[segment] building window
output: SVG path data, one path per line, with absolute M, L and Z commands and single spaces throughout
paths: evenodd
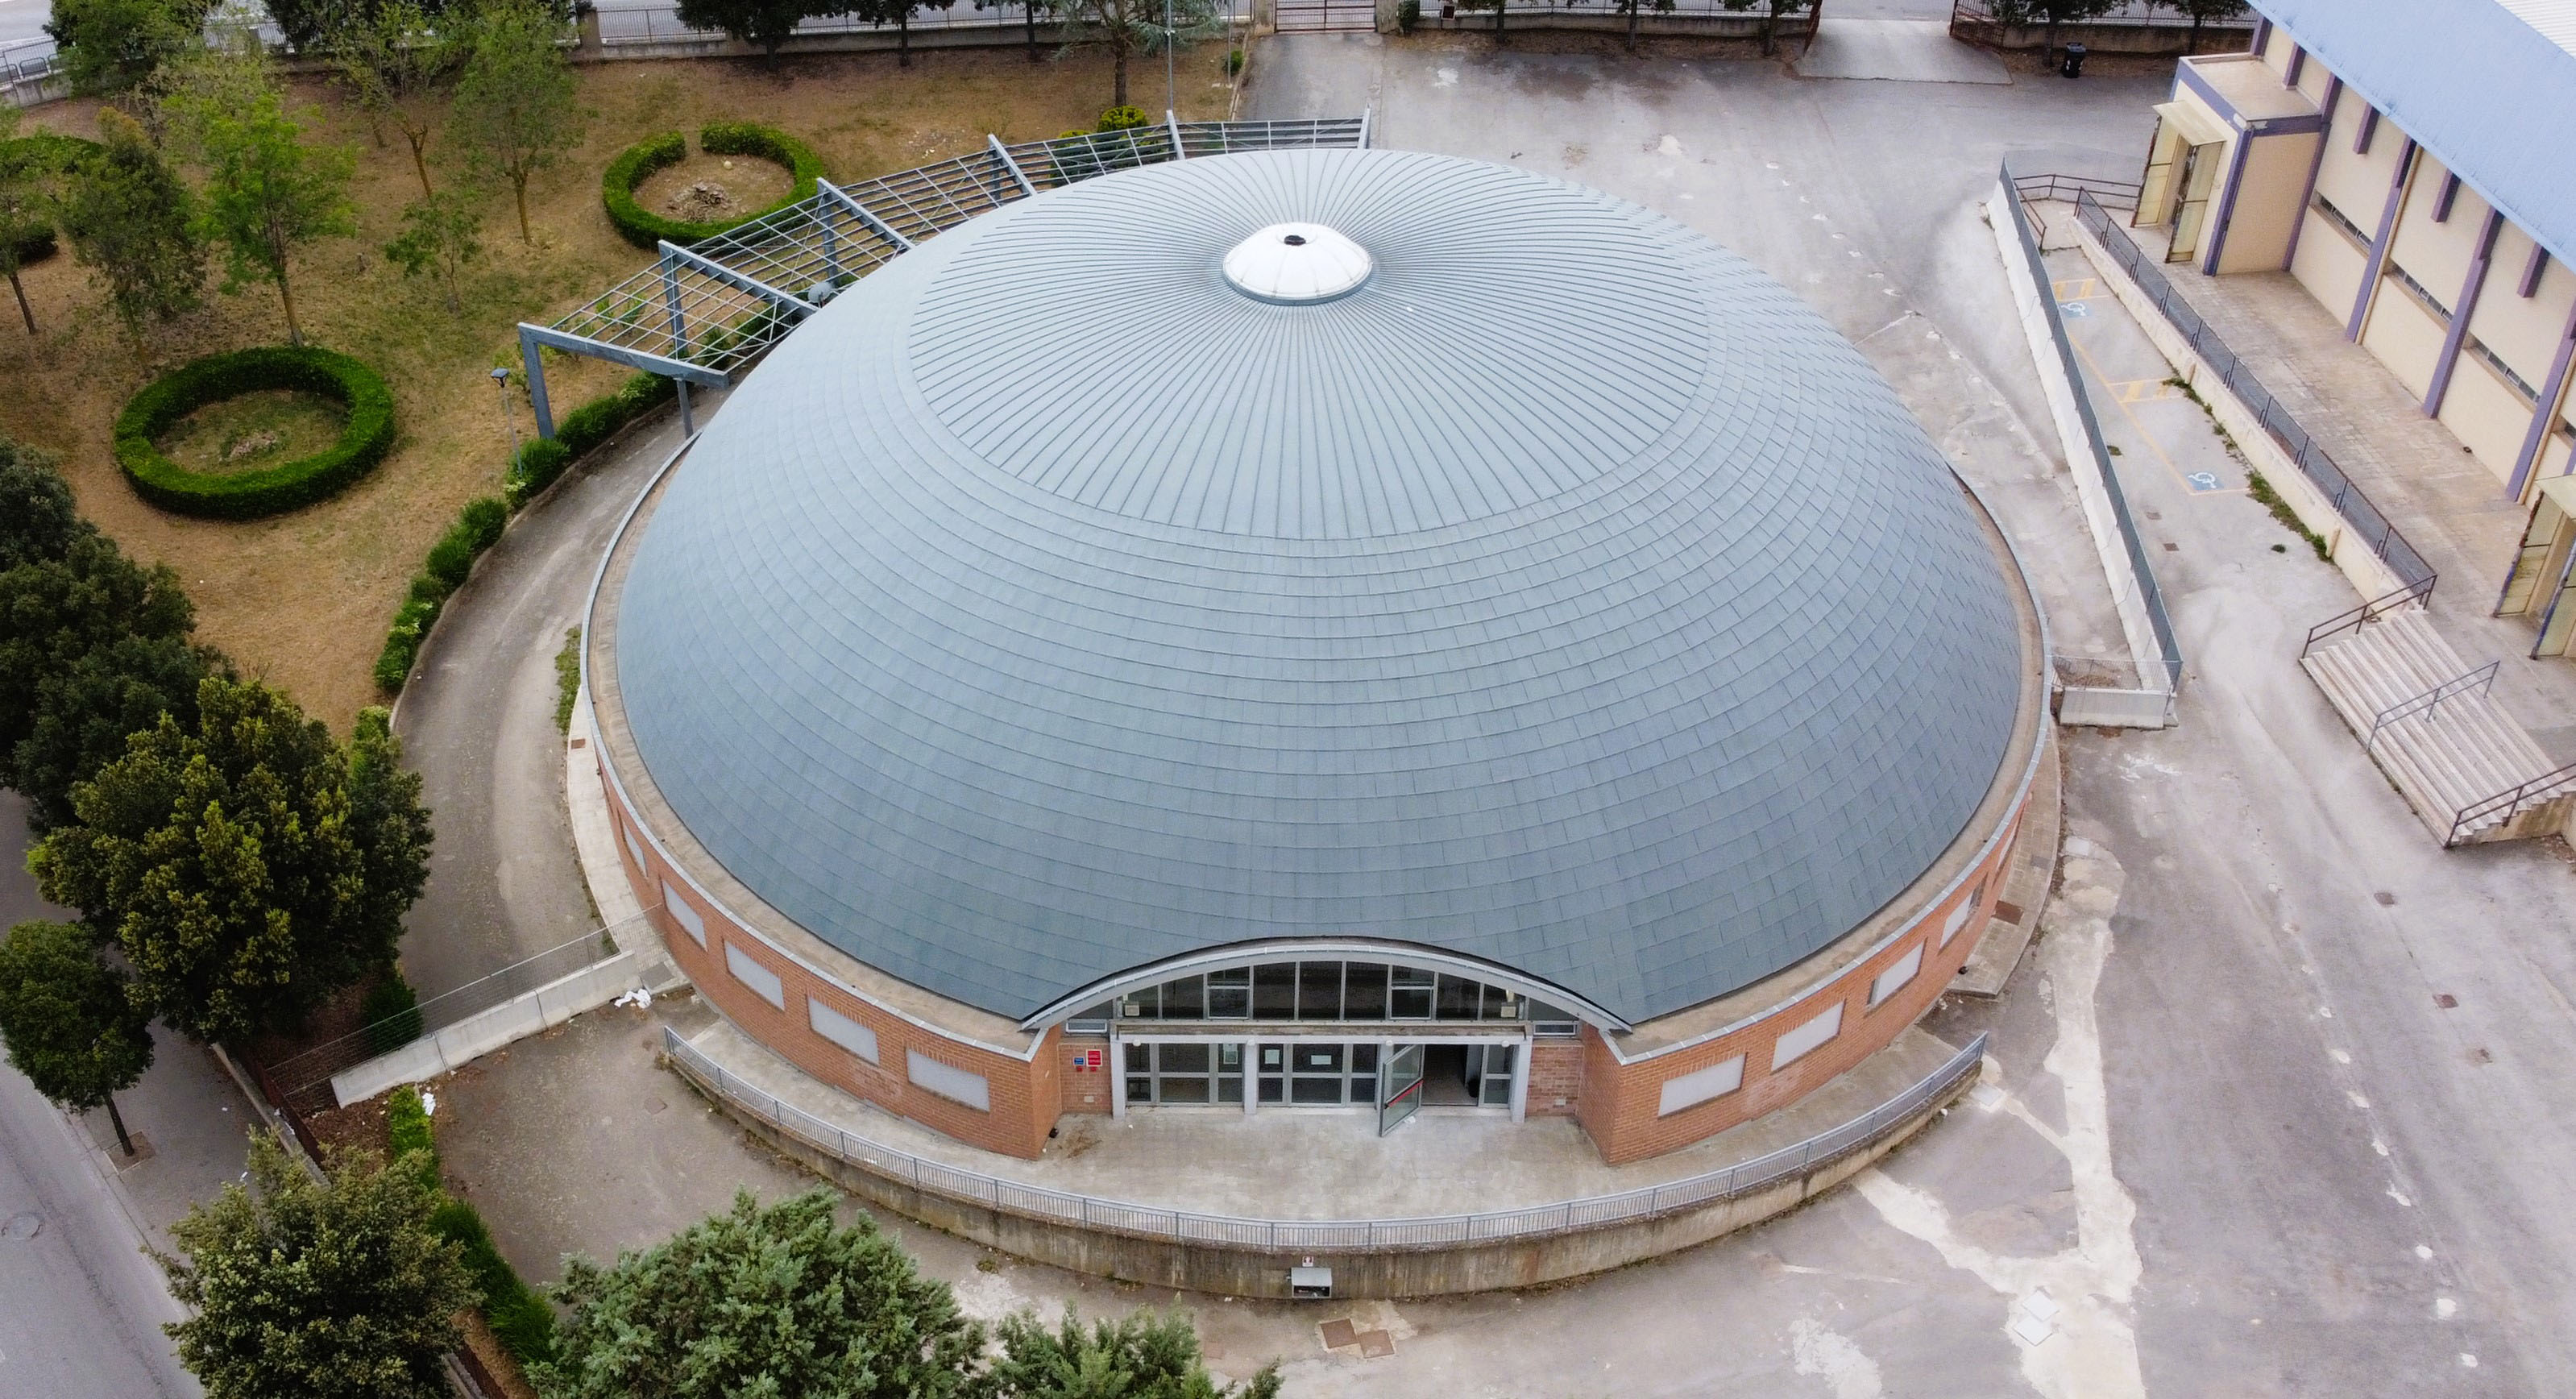
M 661 887 L 666 909 L 673 920 L 703 949 L 706 944 L 706 934 L 703 916 L 667 882 L 663 880 Z
M 1775 1043 L 1772 1059 L 1772 1068 L 1775 1072 L 1834 1038 L 1839 1032 L 1843 1009 L 1842 1003 L 1836 1002 L 1829 1009 L 1785 1033 Z
M 729 942 L 726 948 L 727 967 L 732 976 L 775 1007 L 784 1009 L 783 984 L 780 976 Z
M 932 1093 L 981 1111 L 990 1111 L 989 1085 L 985 1076 L 927 1057 L 915 1049 L 906 1051 L 908 1076 L 911 1083 Z
M 1868 1004 L 1873 1008 L 1884 1002 L 1912 981 L 1920 969 L 1924 947 L 1918 942 L 1902 957 L 1881 971 L 1873 981 Z
M 833 1010 L 809 997 L 809 1022 L 817 1034 L 870 1064 L 879 1064 L 879 1048 L 876 1034 L 872 1029 Z
M 1248 1019 L 1251 1014 L 1251 968 L 1244 967 L 1212 972 L 1207 975 L 1207 1014 L 1210 1019 Z
M 1430 971 L 1399 966 L 1392 969 L 1390 988 L 1390 1018 L 1398 1020 L 1426 1020 L 1432 1018 L 1435 976 Z
M 2355 244 L 2357 248 L 2367 251 L 2371 240 L 2356 223 L 2322 194 L 2318 194 L 2312 201 L 2312 207 L 2324 217 L 2332 226 Z
M 2466 347 L 2470 353 L 2490 367 L 2528 403 L 2537 403 L 2537 389 L 2517 373 L 2481 339 L 2473 335 L 2467 338 Z
M 628 826 L 623 829 L 624 842 L 638 869 L 650 869 L 645 849 L 632 826 Z
M 2451 318 L 2450 310 L 2425 287 L 2391 260 L 2387 265 L 2386 275 L 2396 281 L 2440 322 L 2447 326 Z
M 1272 963 L 1217 969 L 1131 990 L 1105 1005 L 1087 1009 L 1065 1022 L 1075 1033 L 1099 1033 L 1079 1026 L 1112 1020 L 1128 1022 L 1294 1021 L 1307 1024 L 1404 1021 L 1532 1023 L 1543 1021 L 1563 1028 L 1539 1032 L 1572 1036 L 1576 1017 L 1558 1007 L 1544 1005 L 1503 986 L 1469 977 L 1391 963 L 1334 960 Z
M 1716 1064 L 1667 1080 L 1660 1089 L 1659 1116 L 1667 1116 L 1736 1091 L 1742 1084 L 1745 1057 L 1740 1054 Z

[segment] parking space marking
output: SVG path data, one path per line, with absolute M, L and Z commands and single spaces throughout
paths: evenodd
M 2128 422 L 2147 448 L 2190 493 L 2197 495 L 2244 494 L 2245 488 L 2224 488 L 2211 473 L 2187 473 L 2166 453 L 2162 445 L 2132 411 L 2131 400 L 2122 397 L 2120 386 L 2162 381 L 2110 380 L 2081 340 L 2069 336 L 2068 342 L 2097 383 L 2101 384 L 2113 405 Z M 2208 477 L 2211 484 L 2203 487 L 2197 478 Z

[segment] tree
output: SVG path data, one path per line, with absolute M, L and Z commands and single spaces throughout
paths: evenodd
M 802 20 L 816 15 L 848 12 L 836 7 L 840 0 L 679 0 L 676 12 L 680 23 L 692 29 L 721 31 L 740 42 L 756 45 L 763 51 L 765 66 L 775 70 L 779 48 Z
M 1992 9 L 1995 19 L 2002 24 L 2019 26 L 2037 22 L 2045 27 L 2044 48 L 2052 53 L 2057 47 L 2057 34 L 2060 23 L 2078 22 L 2102 16 L 2119 7 L 2125 0 L 1993 0 Z
M 1761 52 L 1767 56 L 1775 53 L 1777 24 L 1780 18 L 1807 10 L 1813 0 L 1723 0 L 1724 8 L 1731 12 L 1761 10 L 1759 36 Z
M 997 1327 L 1002 1351 L 986 1378 L 991 1399 L 1277 1399 L 1281 1382 L 1274 1364 L 1241 1385 L 1220 1387 L 1204 1367 L 1198 1336 L 1179 1312 L 1133 1315 L 1113 1323 L 1100 1321 L 1085 1331 L 1069 1307 L 1058 1331 L 1050 1332 L 1028 1312 L 1008 1316 Z
M 59 560 L 69 551 L 74 540 L 95 533 L 94 527 L 79 515 L 74 497 L 49 455 L 0 436 L 0 574 L 24 565 Z
M 145 84 L 163 65 L 200 47 L 212 0 L 55 0 L 44 30 L 56 40 L 64 73 L 76 92 L 113 95 L 131 91 Z
M 464 193 L 452 189 L 438 192 L 408 206 L 403 213 L 403 231 L 383 248 L 387 259 L 402 268 L 406 276 L 432 275 L 439 282 L 452 315 L 463 313 L 457 285 L 464 269 L 481 258 L 484 249 L 479 239 L 481 215 Z
M 425 882 L 430 833 L 415 774 L 404 771 L 380 710 L 361 715 L 356 738 L 345 751 L 273 687 L 211 675 L 199 683 L 193 732 L 169 715 L 128 739 L 126 752 L 72 792 L 74 822 L 51 831 L 28 858 L 45 896 L 79 910 L 95 933 L 114 940 L 133 969 L 136 999 L 194 1038 L 217 1041 L 295 1025 L 318 1002 L 391 961 L 405 912 Z
M 65 669 L 38 678 L 29 731 L 11 753 L 0 756 L 0 777 L 28 800 L 28 824 L 38 835 L 74 820 L 71 791 L 124 753 L 128 735 L 156 727 L 162 715 L 171 715 L 184 729 L 196 725 L 196 688 L 207 673 L 228 673 L 219 654 L 175 638 L 126 636 L 87 651 Z
M 290 276 L 291 259 L 298 247 L 325 236 L 355 232 L 354 208 L 346 192 L 355 161 L 344 148 L 306 145 L 301 138 L 303 128 L 286 106 L 265 53 L 252 38 L 195 58 L 165 106 L 206 179 L 197 226 L 202 236 L 226 250 L 228 294 L 257 279 L 272 283 L 279 293 L 291 344 L 302 345 Z
M 1047 0 L 1054 12 L 1075 29 L 1067 45 L 1098 44 L 1108 48 L 1114 60 L 1114 106 L 1130 106 L 1130 61 L 1135 55 L 1158 55 L 1170 44 L 1192 42 L 1221 33 L 1224 25 L 1211 0 Z M 1170 28 L 1165 28 L 1166 3 L 1170 5 Z
M 2247 0 L 2151 0 L 2152 4 L 2169 8 L 2191 20 L 2188 52 L 2198 53 L 2204 25 L 2210 21 L 2225 21 L 2241 17 L 2248 9 Z
M 203 1383 L 209 1399 L 265 1399 L 286 1395 L 363 1399 L 443 1399 L 450 1393 L 439 1357 L 459 1343 L 452 1317 L 475 1299 L 457 1244 L 435 1237 L 428 1225 L 437 1198 L 416 1169 L 363 1156 L 333 1158 L 326 1184 L 299 1167 L 274 1135 L 253 1135 L 246 1183 L 228 1183 L 215 1201 L 198 1205 L 171 1229 L 178 1255 L 153 1254 L 191 1317 L 166 1327 L 183 1365 Z
M 85 656 L 129 636 L 182 639 L 193 629 L 193 610 L 174 572 L 165 566 L 145 568 L 124 557 L 113 540 L 91 531 L 71 536 L 60 558 L 32 560 L 0 573 L 0 769 L 4 768 L 34 728 L 41 682 L 72 669 Z M 14 779 L 15 773 L 0 770 L 0 779 Z
M 122 1153 L 130 1159 L 136 1151 L 112 1095 L 136 1083 L 154 1058 L 147 1014 L 132 1004 L 122 975 L 100 961 L 87 934 L 75 925 L 34 921 L 17 924 L 0 943 L 0 1038 L 6 1041 L 9 1061 L 47 1098 L 70 1110 L 107 1108 Z
M 527 211 L 527 183 L 578 142 L 582 126 L 573 74 L 556 43 L 562 24 L 554 11 L 532 0 L 495 0 L 477 16 L 470 39 L 470 52 L 455 89 L 450 118 L 451 135 L 470 151 L 475 163 L 508 179 L 513 187 L 523 242 L 533 242 Z
M 1626 40 L 1627 51 L 1633 53 L 1637 51 L 1639 37 L 1641 10 L 1650 6 L 1658 13 L 1671 13 L 1675 7 L 1674 0 L 1615 0 L 1618 10 L 1628 17 Z
M 388 0 L 372 6 L 350 0 L 335 13 L 325 36 L 338 79 L 373 122 L 391 123 L 407 140 L 424 201 L 433 197 L 426 169 L 425 151 L 434 127 L 431 106 L 454 73 L 462 55 L 419 0 Z
M 37 326 L 20 280 L 22 249 L 46 234 L 51 226 L 44 193 L 49 173 L 31 145 L 15 144 L 13 137 L 18 118 L 17 108 L 0 105 L 0 275 L 7 278 L 30 337 L 37 335 Z
M 833 1193 L 819 1189 L 764 1209 L 742 1191 L 728 1213 L 716 1215 L 641 1253 L 624 1253 L 610 1270 L 575 1259 L 556 1295 L 571 1311 L 557 1331 L 554 1359 L 539 1369 L 539 1387 L 557 1399 L 619 1399 L 647 1393 L 667 1399 L 939 1399 L 972 1393 L 970 1368 L 984 1345 L 982 1328 L 961 1315 L 946 1284 L 920 1276 L 911 1259 L 863 1217 L 849 1229 L 835 1226 Z
M 77 258 L 105 291 L 115 314 L 133 341 L 142 342 L 147 322 L 168 320 L 198 305 L 206 279 L 205 248 L 196 233 L 196 201 L 159 153 L 140 124 L 119 112 L 101 111 L 102 150 L 76 168 L 60 210 L 61 224 Z

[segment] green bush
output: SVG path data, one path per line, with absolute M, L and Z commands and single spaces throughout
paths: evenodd
M 648 251 L 664 240 L 685 247 L 814 195 L 823 167 L 809 147 L 776 129 L 749 123 L 721 122 L 707 124 L 700 132 L 701 149 L 710 154 L 743 154 L 767 160 L 787 168 L 794 178 L 790 193 L 775 204 L 739 219 L 690 223 L 646 211 L 634 198 L 635 189 L 653 174 L 686 158 L 686 137 L 680 132 L 660 133 L 623 151 L 603 173 L 603 199 L 609 218 L 626 240 Z
M 676 381 L 644 372 L 630 376 L 618 389 L 575 410 L 558 423 L 557 439 L 574 459 L 586 454 L 642 413 L 676 397 Z
M 403 1086 L 388 1096 L 385 1110 L 389 1156 L 398 1163 L 408 1159 L 416 1160 L 420 1179 L 424 1187 L 434 1192 L 441 1189 L 442 1176 L 431 1122 L 418 1090 L 411 1086 Z
M 1104 133 L 1141 127 L 1147 125 L 1150 119 L 1142 109 L 1131 105 L 1113 107 L 1102 112 L 1099 119 L 1097 130 Z
M 447 586 L 451 592 L 462 585 L 470 574 L 475 555 L 471 540 L 461 535 L 456 527 L 452 527 L 434 543 L 425 560 L 424 568 L 427 576 Z
M 502 497 L 483 497 L 469 502 L 429 551 L 422 572 L 411 581 L 403 604 L 390 627 L 372 676 L 385 693 L 399 693 L 416 661 L 418 652 L 449 596 L 467 580 L 477 557 L 500 539 L 511 509 Z
M 102 148 L 95 142 L 56 133 L 40 132 L 0 142 L 0 167 L 22 162 L 48 174 L 71 174 L 82 161 Z M 14 251 L 21 266 L 42 262 L 60 251 L 56 231 L 49 226 L 35 230 L 18 243 Z
M 1244 50 L 1239 47 L 1229 49 L 1225 62 L 1225 72 L 1230 77 L 1240 73 L 1243 68 L 1245 60 Z M 1419 0 L 1403 0 L 1416 20 L 1419 14 Z
M 385 1054 L 417 1039 L 424 1031 L 423 1019 L 417 1007 L 416 993 L 396 969 L 368 992 L 361 1003 L 360 1018 L 369 1052 L 376 1055 Z
M 1400 33 L 1409 34 L 1419 25 L 1421 14 L 1420 0 L 1401 0 L 1397 13 L 1397 20 Z
M 114 424 L 114 452 L 126 476 L 144 500 L 177 513 L 220 519 L 250 519 L 299 508 L 335 494 L 370 471 L 390 451 L 395 435 L 392 397 L 378 373 L 352 357 L 317 348 L 264 347 L 199 358 L 151 384 L 130 399 Z M 202 474 L 183 469 L 158 450 L 153 440 L 192 411 L 214 402 L 260 390 L 299 390 L 332 398 L 345 405 L 349 418 L 339 440 L 323 452 L 261 470 L 231 475 Z
M 511 509 L 523 508 L 527 502 L 557 479 L 572 461 L 572 453 L 560 439 L 538 438 L 523 444 L 513 459 L 505 491 Z
M 455 529 L 464 533 L 477 554 L 489 549 L 499 541 L 507 524 L 509 513 L 506 503 L 498 497 L 482 497 L 468 502 L 461 510 Z
M 470 1204 L 450 1197 L 434 1210 L 429 1221 L 432 1232 L 460 1245 L 464 1265 L 482 1297 L 485 1316 L 497 1338 L 522 1364 L 536 1364 L 552 1357 L 555 1316 L 544 1300 L 523 1282 L 495 1248 L 487 1227 Z

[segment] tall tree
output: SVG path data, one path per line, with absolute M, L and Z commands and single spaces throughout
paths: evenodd
M 28 248 L 37 244 L 52 228 L 45 190 L 50 173 L 32 146 L 14 140 L 18 114 L 15 108 L 0 104 L 0 274 L 8 281 L 30 337 L 37 335 L 37 325 L 20 279 L 21 264 Z
M 1723 0 L 1724 8 L 1730 12 L 1759 11 L 1760 18 L 1759 37 L 1761 52 L 1766 56 L 1775 53 L 1778 21 L 1783 17 L 1805 12 L 1815 0 Z
M 48 833 L 28 861 L 47 897 L 81 911 L 88 926 L 117 943 L 134 971 L 136 998 L 193 1038 L 214 1041 L 296 1024 L 318 1002 L 390 961 L 408 908 L 425 881 L 430 833 L 415 774 L 404 771 L 380 710 L 362 717 L 355 742 L 345 751 L 278 690 L 210 675 L 199 685 L 194 732 L 169 717 L 129 739 L 126 753 L 72 792 L 75 822 Z
M 142 342 L 148 323 L 166 321 L 198 305 L 206 279 L 206 247 L 197 235 L 195 199 L 159 153 L 140 123 L 112 109 L 99 115 L 103 149 L 74 170 L 58 214 L 76 257 L 105 291 L 112 309 L 132 340 Z
M 136 1083 L 154 1058 L 147 1013 L 131 1003 L 123 976 L 100 961 L 86 931 L 74 925 L 30 921 L 12 928 L 0 945 L 0 1039 L 5 1039 L 9 1061 L 46 1097 L 66 1109 L 88 1110 L 103 1106 L 108 1110 L 122 1154 L 130 1158 L 136 1151 L 112 1095 Z
M 435 126 L 437 101 L 461 62 L 461 48 L 447 37 L 453 25 L 441 25 L 419 0 L 385 0 L 373 5 L 347 0 L 334 14 L 325 38 L 338 79 L 372 121 L 393 125 L 406 139 L 424 201 L 433 195 L 424 155 Z
M 193 627 L 193 609 L 168 566 L 145 568 L 124 557 L 113 540 L 91 531 L 71 536 L 60 558 L 30 560 L 0 573 L 0 763 L 14 754 L 34 728 L 41 682 L 69 671 L 85 656 L 127 637 L 184 638 Z
M 2126 0 L 1993 0 L 1992 9 L 1997 21 L 2010 25 L 2043 24 L 2045 31 L 2044 43 L 2046 50 L 2053 53 L 2058 46 L 2058 31 L 2061 24 L 2098 18 L 2118 8 Z
M 26 564 L 61 560 L 76 539 L 95 533 L 95 527 L 79 515 L 74 495 L 48 454 L 0 436 L 0 574 Z
M 1637 52 L 1640 32 L 1641 10 L 1651 7 L 1658 13 L 1671 13 L 1675 7 L 1674 0 L 1615 0 L 1616 8 L 1627 16 L 1626 48 L 1629 53 Z
M 196 688 L 208 672 L 229 674 L 218 654 L 171 637 L 125 636 L 85 652 L 66 667 L 38 678 L 29 731 L 10 753 L 0 754 L 0 778 L 27 799 L 29 827 L 40 834 L 75 819 L 71 792 L 125 752 L 128 735 L 155 728 L 165 713 L 185 728 L 196 725 Z
M 1006 1317 L 997 1327 L 1001 1353 L 984 1380 L 989 1399 L 1277 1399 L 1282 1383 L 1274 1363 L 1240 1386 L 1220 1386 L 1204 1367 L 1200 1341 L 1186 1317 L 1177 1312 L 1140 1314 L 1084 1328 L 1069 1307 L 1058 1330 L 1050 1331 L 1027 1312 Z
M 760 47 L 766 66 L 775 70 L 779 48 L 803 19 L 819 15 L 850 12 L 840 6 L 844 0 L 678 0 L 676 11 L 680 23 L 692 29 L 721 32 L 738 41 Z
M 553 10 L 535 0 L 494 0 L 475 17 L 468 56 L 456 86 L 450 114 L 450 135 L 469 151 L 474 163 L 507 179 L 513 187 L 523 242 L 533 242 L 527 211 L 527 185 L 534 175 L 554 165 L 580 139 L 582 122 L 573 73 L 557 44 L 563 22 Z
M 54 0 L 44 31 L 56 40 L 64 73 L 75 91 L 93 94 L 122 94 L 143 86 L 165 64 L 202 46 L 211 0 Z
M 431 275 L 439 283 L 452 314 L 463 314 L 458 285 L 465 268 L 482 257 L 484 249 L 480 239 L 481 215 L 473 200 L 460 190 L 442 190 L 408 206 L 404 211 L 402 232 L 384 247 L 386 258 L 402 268 L 406 276 Z
M 200 233 L 226 251 L 228 293 L 254 281 L 268 281 L 278 290 L 291 344 L 302 345 L 290 274 L 295 251 L 320 237 L 355 232 L 354 209 L 347 192 L 355 158 L 345 148 L 305 144 L 302 124 L 288 111 L 265 51 L 251 38 L 194 58 L 165 106 L 181 139 L 203 171 L 206 181 L 198 223 Z
M 1093 44 L 1108 48 L 1113 58 L 1114 106 L 1130 106 L 1130 68 L 1133 57 L 1159 55 L 1169 44 L 1194 42 L 1223 32 L 1224 23 L 1211 0 L 1047 0 L 1053 12 L 1072 27 L 1067 46 Z M 1166 27 L 1166 4 L 1171 24 Z
M 428 1227 L 437 1196 L 415 1168 L 385 1165 L 370 1157 L 335 1157 L 326 1183 L 315 1181 L 270 1133 L 253 1136 L 245 1182 L 228 1183 L 216 1201 L 197 1205 L 171 1229 L 177 1256 L 155 1254 L 177 1299 L 194 1314 L 163 1329 L 176 1340 L 180 1362 L 204 1384 L 208 1399 L 268 1399 L 288 1395 L 362 1399 L 444 1399 L 450 1392 L 439 1358 L 459 1342 L 452 1318 L 475 1299 L 457 1244 L 439 1239 Z
M 2198 53 L 2204 26 L 2209 22 L 2232 20 L 2243 16 L 2249 8 L 2247 0 L 2149 0 L 2153 4 L 2174 10 L 2191 21 L 2188 52 Z
M 556 1294 L 571 1312 L 557 1330 L 554 1360 L 539 1369 L 539 1384 L 553 1399 L 622 1399 L 644 1393 L 667 1399 L 732 1399 L 736 1396 L 810 1396 L 814 1399 L 946 1399 L 973 1393 L 969 1369 L 984 1346 L 983 1329 L 960 1314 L 947 1284 L 920 1276 L 910 1258 L 863 1216 L 849 1229 L 835 1226 L 833 1193 L 819 1189 L 764 1209 L 745 1191 L 732 1207 L 641 1253 L 625 1253 L 610 1270 L 573 1259 Z

